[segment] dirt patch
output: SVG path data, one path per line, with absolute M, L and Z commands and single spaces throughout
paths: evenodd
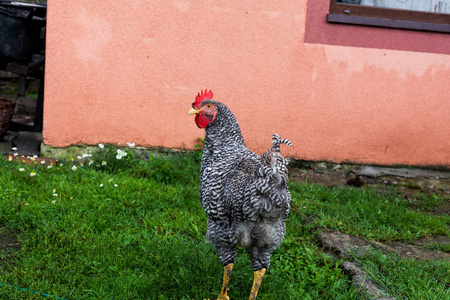
M 337 185 L 345 186 L 347 181 L 352 177 L 347 175 L 342 172 L 328 172 L 308 170 L 303 170 L 295 168 L 289 169 L 291 181 L 300 182 L 306 182 L 312 184 L 318 184 L 327 187 L 333 187 Z
M 323 247 L 333 251 L 337 256 L 349 258 L 355 255 L 369 251 L 374 248 L 382 249 L 382 250 L 395 253 L 405 258 L 413 258 L 427 260 L 450 260 L 450 253 L 439 250 L 440 246 L 450 245 L 450 239 L 444 236 L 436 236 L 421 238 L 412 243 L 404 243 L 399 241 L 395 241 L 385 244 L 373 240 L 369 240 L 356 236 L 345 234 L 335 230 L 327 229 L 318 229 L 318 237 Z
M 344 187 L 349 186 L 358 187 L 374 185 L 381 189 L 388 189 L 392 187 L 396 188 L 400 196 L 414 204 L 418 194 L 438 195 L 449 200 L 429 209 L 429 212 L 436 215 L 446 215 L 450 214 L 450 172 L 417 169 L 399 168 L 370 167 L 364 166 L 346 166 L 317 163 L 315 165 L 304 168 L 295 167 L 290 168 L 290 179 L 295 182 L 305 182 L 331 188 L 338 186 Z
M 370 278 L 370 276 L 358 263 L 354 262 L 344 261 L 341 267 L 345 273 L 349 275 L 352 280 L 352 286 L 362 294 L 364 298 L 374 299 L 379 300 L 396 300 L 396 298 L 388 296 L 386 291 L 380 288 L 378 284 Z
M 397 241 L 392 242 L 387 245 L 401 256 L 407 258 L 412 258 L 428 260 L 450 260 L 450 253 L 440 250 L 439 250 L 439 246 L 450 245 L 450 239 L 444 236 L 434 236 L 430 237 L 421 238 L 414 242 L 409 244 L 407 244 Z M 432 249 L 437 247 L 438 249 Z
M 365 253 L 373 248 L 372 244 L 361 237 L 344 234 L 335 230 L 321 228 L 317 230 L 317 236 L 324 248 L 332 252 L 332 255 L 344 258 L 345 259 L 351 259 L 353 255 L 359 255 Z M 341 266 L 343 270 L 352 280 L 352 286 L 367 298 L 374 299 L 395 300 L 395 298 L 388 297 L 386 291 L 382 289 L 358 263 L 345 260 Z
M 345 260 L 341 266 L 345 273 L 349 275 L 352 280 L 352 285 L 363 294 L 371 299 L 377 299 L 394 300 L 395 298 L 388 297 L 386 291 L 371 279 L 370 275 L 356 262 L 347 261 L 346 259 L 351 260 L 356 255 L 362 255 L 374 249 L 382 249 L 383 251 L 392 252 L 406 258 L 432 260 L 450 260 L 450 253 L 437 250 L 431 250 L 429 245 L 450 245 L 450 239 L 443 236 L 430 237 L 422 238 L 411 244 L 407 244 L 396 241 L 386 244 L 371 240 L 367 240 L 357 236 L 345 234 L 335 230 L 320 228 L 317 231 L 317 236 L 323 247 L 333 255 L 344 259 Z
M 291 181 L 300 182 L 306 182 L 314 184 L 318 184 L 327 187 L 342 186 L 346 186 L 350 185 L 358 187 L 365 185 L 394 186 L 407 193 L 413 195 L 420 192 L 433 193 L 444 196 L 450 197 L 450 172 L 429 171 L 417 169 L 369 167 L 341 168 L 338 165 L 330 169 L 328 168 L 307 169 L 294 167 L 289 169 Z
M 0 228 L 0 263 L 3 261 L 7 260 L 14 251 L 16 251 L 20 250 L 21 245 L 17 238 L 13 233 L 6 231 L 5 231 Z
M 336 230 L 320 228 L 317 231 L 317 235 L 322 245 L 325 249 L 333 251 L 333 254 L 340 257 L 351 258 L 354 253 L 358 254 L 359 253 L 370 251 L 372 247 L 371 243 L 364 239 L 363 238 L 342 233 Z
M 421 208 L 421 204 L 418 200 L 417 194 L 434 194 L 443 197 L 446 202 L 426 208 L 428 213 L 436 215 L 450 215 L 450 172 L 407 168 L 391 168 L 343 165 L 317 163 L 306 169 L 295 167 L 290 169 L 290 179 L 295 182 L 306 182 L 332 188 L 338 186 L 345 187 L 349 186 L 358 187 L 374 185 L 381 190 L 395 187 L 399 196 L 412 203 L 412 208 Z M 450 254 L 448 250 L 450 243 L 450 239 L 444 236 L 435 236 L 422 238 L 408 244 L 397 241 L 385 244 L 375 241 L 368 241 L 360 237 L 347 235 L 331 231 L 331 233 L 321 230 L 319 236 L 324 247 L 332 250 L 342 257 L 348 251 L 359 251 L 366 250 L 371 247 L 376 247 L 396 253 L 403 257 L 430 260 L 450 260 Z

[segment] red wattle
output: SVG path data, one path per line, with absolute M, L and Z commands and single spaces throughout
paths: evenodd
M 206 128 L 209 123 L 210 123 L 210 119 L 202 114 L 203 113 L 200 113 L 196 115 L 195 120 L 196 125 L 200 128 Z

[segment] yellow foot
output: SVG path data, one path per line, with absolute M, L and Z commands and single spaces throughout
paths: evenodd
M 233 266 L 233 263 L 230 263 L 224 267 L 224 271 L 223 282 L 220 294 L 218 296 L 217 300 L 229 300 L 228 291 L 229 290 L 228 285 L 229 280 Z
M 265 268 L 259 270 L 254 272 L 254 279 L 252 289 L 249 298 L 249 300 L 255 300 L 261 284 L 263 278 L 265 274 L 266 270 Z
M 229 300 L 230 299 L 229 296 L 224 296 L 226 297 L 222 296 L 219 295 L 217 299 L 218 300 Z M 206 299 L 202 299 L 205 300 L 211 300 L 208 298 L 209 299 L 204 298 Z

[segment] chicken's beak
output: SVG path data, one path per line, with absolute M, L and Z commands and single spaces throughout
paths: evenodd
M 196 110 L 198 109 L 191 108 L 188 114 L 190 115 L 194 114 L 198 114 L 202 111 L 200 110 Z

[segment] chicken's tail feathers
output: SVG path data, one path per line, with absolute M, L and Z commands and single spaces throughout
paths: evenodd
M 272 142 L 273 146 L 277 145 L 277 147 L 282 144 L 286 145 L 290 147 L 292 147 L 292 142 L 290 140 L 286 139 L 281 139 L 280 135 L 276 133 L 274 133 L 272 137 Z
M 263 219 L 267 219 L 281 217 L 285 220 L 289 213 L 291 196 L 288 189 L 288 170 L 287 166 L 289 162 L 289 158 L 284 158 L 280 152 L 280 145 L 283 144 L 288 146 L 292 146 L 291 140 L 285 139 L 281 139 L 280 135 L 275 133 L 272 137 L 272 147 L 265 153 L 261 157 L 262 164 L 255 171 L 254 177 L 251 185 L 247 187 L 244 198 L 243 211 L 246 219 L 253 221 Z
M 292 146 L 292 142 L 287 139 L 281 139 L 280 134 L 274 133 L 272 137 L 272 147 L 265 153 L 261 156 L 262 160 L 266 165 L 270 166 L 274 174 L 279 173 L 284 173 L 288 170 L 285 170 L 287 165 L 289 164 L 290 160 L 289 158 L 284 158 L 281 154 L 280 147 L 281 143 L 290 147 Z

